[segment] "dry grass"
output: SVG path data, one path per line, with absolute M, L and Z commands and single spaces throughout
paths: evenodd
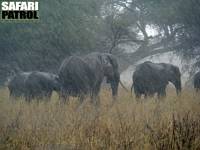
M 76 99 L 71 99 L 69 105 L 59 105 L 56 94 L 53 96 L 52 101 L 48 103 L 42 102 L 38 103 L 34 102 L 30 104 L 25 103 L 22 99 L 14 102 L 9 101 L 7 90 L 3 89 L 0 92 L 0 149 L 19 150 L 37 149 L 41 150 L 50 149 L 60 149 L 58 150 L 67 149 L 95 149 L 108 149 L 112 150 L 119 149 L 139 149 L 143 150 L 148 149 L 153 150 L 178 149 L 176 150 L 200 149 L 200 101 L 199 96 L 190 91 L 184 91 L 180 97 L 177 97 L 174 92 L 168 90 L 168 97 L 162 101 L 158 101 L 155 99 L 149 99 L 140 103 L 136 103 L 135 99 L 131 97 L 129 93 L 124 92 L 120 90 L 118 102 L 111 106 L 111 101 L 110 92 L 106 90 L 101 92 L 101 104 L 99 108 L 95 108 L 86 100 L 81 107 Z

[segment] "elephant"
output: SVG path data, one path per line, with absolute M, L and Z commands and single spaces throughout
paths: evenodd
M 198 72 L 194 75 L 193 80 L 193 84 L 196 91 L 197 93 L 200 89 L 200 72 Z
M 71 56 L 71 57 L 64 59 L 59 69 L 59 73 L 58 73 L 61 85 L 61 99 L 64 102 L 68 101 L 69 96 L 79 97 L 79 100 L 82 102 L 85 96 L 88 95 L 92 98 L 96 96 L 95 89 L 94 91 L 95 88 L 98 89 L 99 87 L 94 87 L 97 85 L 95 79 L 95 75 L 93 71 L 94 70 L 91 70 L 87 63 L 81 58 L 77 56 Z M 99 66 L 97 63 L 97 67 Z
M 54 73 L 49 73 L 45 72 L 33 71 L 35 72 L 31 72 L 31 74 L 26 78 L 25 83 L 25 97 L 26 101 L 30 102 L 33 99 L 40 99 L 47 98 L 47 100 L 49 100 L 51 96 L 53 91 L 60 92 L 61 85 L 57 75 L 53 74 Z
M 8 87 L 10 95 L 10 97 L 16 98 L 19 97 L 24 97 L 25 95 L 24 96 L 25 92 L 25 81 L 31 73 L 32 72 L 22 72 L 15 74 L 8 82 Z
M 100 90 L 100 86 L 102 82 L 104 77 L 106 77 L 108 83 L 111 85 L 112 93 L 113 98 L 115 99 L 118 93 L 118 87 L 120 82 L 124 88 L 124 86 L 120 81 L 120 75 L 118 69 L 118 65 L 117 58 L 112 55 L 113 54 L 105 53 L 94 52 L 89 54 L 84 57 L 84 60 L 93 71 L 94 72 L 97 86 L 96 85 L 97 89 L 95 89 L 96 94 L 98 94 Z
M 131 93 L 134 87 L 136 98 L 140 98 L 143 93 L 145 97 L 149 96 L 153 96 L 156 92 L 159 98 L 167 96 L 166 95 L 166 87 L 170 81 L 176 88 L 176 92 L 178 95 L 181 91 L 181 75 L 180 71 L 178 67 L 171 64 L 163 63 L 153 63 L 149 61 L 147 61 L 137 66 L 135 71 L 132 76 L 133 82 L 131 89 Z

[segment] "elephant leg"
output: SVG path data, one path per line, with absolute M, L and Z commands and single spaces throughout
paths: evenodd
M 10 91 L 9 96 L 9 100 L 13 101 L 17 98 L 16 97 L 13 92 L 14 91 Z
M 68 94 L 63 94 L 61 97 L 60 101 L 63 103 L 64 103 L 68 104 L 69 102 L 69 98 Z
M 91 95 L 91 99 L 92 103 L 96 104 L 94 105 L 99 105 L 100 103 L 100 98 L 99 94 L 101 86 L 101 84 L 102 80 L 98 81 L 95 86 L 96 87 L 93 87 Z
M 45 98 L 45 93 L 44 92 L 38 93 L 36 94 L 35 92 L 34 97 L 37 101 L 38 102 L 39 102 Z
M 144 95 L 144 99 L 147 99 L 150 94 L 147 92 L 145 92 Z
M 165 97 L 166 97 L 166 92 L 165 88 L 162 88 L 158 93 L 158 98 L 161 99 Z
M 137 98 L 141 98 L 141 94 L 139 93 L 135 93 L 135 97 Z
M 165 89 L 162 96 L 165 97 L 166 97 L 166 92 Z
M 32 95 L 30 94 L 26 94 L 25 97 L 25 101 L 30 103 L 32 98 Z
M 166 88 L 165 86 L 162 93 L 162 97 L 166 97 Z
M 138 102 L 140 98 L 141 100 L 141 97 L 144 92 L 145 91 L 142 92 L 140 87 L 139 86 L 135 84 L 134 90 L 136 102 L 137 101 Z
M 112 81 L 111 84 L 112 94 L 113 100 L 116 100 L 117 99 L 118 91 L 119 82 L 115 81 Z
M 157 95 L 158 99 L 162 98 L 162 96 L 160 95 L 162 95 L 160 90 Z
M 10 90 L 9 95 L 9 99 L 12 100 L 13 98 L 13 92 L 14 91 Z
M 62 100 L 64 96 L 63 97 L 63 92 L 61 90 L 59 93 L 59 100 L 61 101 Z
M 97 95 L 93 98 L 92 97 L 91 103 L 96 106 L 99 106 L 100 104 L 100 97 L 101 96 Z
M 100 104 L 100 97 L 101 96 L 97 95 L 96 100 L 96 105 L 99 106 Z
M 59 98 L 60 102 L 64 103 L 68 103 L 69 99 L 69 92 L 65 91 L 67 90 L 62 89 L 59 94 Z
M 84 94 L 80 94 L 78 98 L 78 99 L 80 103 L 81 104 L 82 104 L 85 98 L 85 95 Z
M 142 94 L 140 93 L 135 93 L 135 98 L 138 103 L 141 98 Z
M 155 93 L 152 91 L 148 93 L 148 96 L 151 98 L 153 98 Z
M 48 91 L 45 96 L 46 101 L 49 102 L 51 100 L 52 92 L 53 91 Z

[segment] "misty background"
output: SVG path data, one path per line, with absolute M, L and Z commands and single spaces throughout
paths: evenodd
M 132 81 L 131 77 L 136 65 L 147 60 L 155 62 L 164 62 L 171 63 L 180 67 L 182 74 L 183 83 L 187 83 L 194 73 L 199 70 L 200 62 L 200 0 L 61 0 L 57 1 L 53 0 L 44 0 L 39 2 L 39 13 L 40 19 L 35 21 L 0 21 L 0 85 L 3 85 L 9 76 L 16 72 L 37 70 L 42 71 L 52 72 L 56 73 L 63 59 L 71 55 L 77 55 L 81 56 L 94 51 L 111 53 L 117 57 L 120 65 L 121 79 L 128 87 Z

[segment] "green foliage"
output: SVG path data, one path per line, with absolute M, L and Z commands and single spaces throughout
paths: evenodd
M 56 71 L 62 60 L 67 56 L 76 53 L 83 53 L 95 50 L 96 44 L 98 42 L 97 35 L 99 23 L 99 16 L 101 3 L 96 0 L 87 0 L 83 1 L 77 0 L 62 0 L 58 1 L 52 0 L 44 0 L 39 2 L 39 13 L 40 19 L 35 21 L 1 21 L 0 35 L 1 33 L 0 39 L 1 43 L 0 48 L 0 67 L 6 69 L 6 75 L 9 74 L 8 70 L 15 70 L 17 67 L 24 71 L 29 70 L 35 70 Z M 0 75 L 5 71 L 5 69 L 0 70 Z M 5 77 L 1 79 L 5 81 Z
M 116 0 L 115 3 L 125 8 L 129 14 L 129 18 L 134 18 L 135 22 L 138 22 L 143 25 L 142 31 L 145 37 L 145 32 L 143 32 L 145 25 L 153 25 L 159 29 L 161 41 L 165 41 L 163 45 L 164 47 L 168 46 L 169 47 L 173 44 L 177 48 L 175 48 L 184 59 L 187 57 L 192 58 L 199 58 L 200 54 L 199 50 L 200 42 L 200 1 L 198 0 Z M 171 48 L 174 49 L 174 47 Z

